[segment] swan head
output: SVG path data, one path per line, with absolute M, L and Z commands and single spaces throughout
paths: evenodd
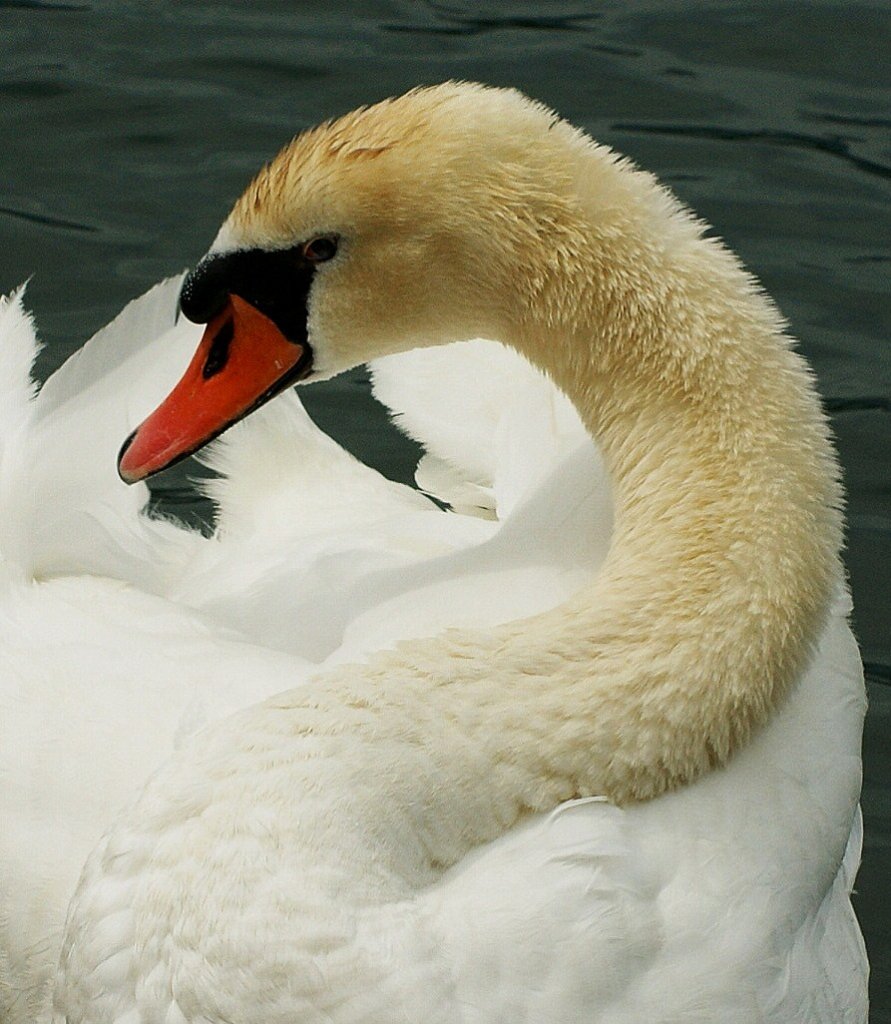
M 299 135 L 255 177 L 228 216 L 211 248 L 184 282 L 180 305 L 185 316 L 208 327 L 183 380 L 159 408 L 126 440 L 118 466 L 125 482 L 140 480 L 186 456 L 292 383 L 328 377 L 374 358 L 414 348 L 485 336 L 502 338 L 522 319 L 516 269 L 539 275 L 561 225 L 572 221 L 562 210 L 573 190 L 565 166 L 565 146 L 585 138 L 544 107 L 513 91 L 451 82 L 407 94 L 352 113 Z M 564 159 L 554 159 L 555 147 L 564 147 Z

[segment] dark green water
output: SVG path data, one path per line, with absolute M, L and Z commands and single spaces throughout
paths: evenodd
M 200 257 L 248 176 L 295 132 L 330 115 L 415 85 L 455 77 L 519 86 L 655 172 L 724 236 L 775 296 L 815 368 L 833 420 L 849 492 L 849 566 L 872 703 L 865 740 L 867 838 L 857 904 L 873 962 L 873 1024 L 891 1023 L 891 621 L 887 582 L 891 568 L 891 344 L 888 337 L 891 272 L 891 0 L 851 3 L 843 0 L 560 3 L 271 2 L 0 0 L 0 292 L 34 274 L 28 293 L 47 345 L 39 366 L 44 375 L 135 294 Z M 369 462 L 404 479 L 413 454 L 370 406 L 360 374 L 312 390 L 307 401 L 319 422 Z M 172 471 L 161 484 L 162 498 L 193 518 L 207 513 L 188 491 L 185 472 Z

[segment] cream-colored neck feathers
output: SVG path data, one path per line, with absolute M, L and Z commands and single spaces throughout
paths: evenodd
M 606 455 L 617 499 L 615 539 L 603 572 L 564 609 L 483 637 L 435 640 L 352 676 L 384 718 L 396 715 L 388 694 L 403 708 L 405 730 L 416 717 L 405 678 L 417 677 L 419 703 L 456 718 L 466 713 L 495 746 L 490 756 L 541 774 L 545 798 L 516 794 L 517 808 L 541 809 L 560 797 L 597 793 L 622 801 L 650 798 L 724 762 L 771 713 L 798 675 L 819 632 L 830 589 L 837 578 L 841 523 L 836 464 L 809 371 L 784 336 L 780 315 L 739 263 L 653 179 L 515 93 L 451 85 L 403 96 L 300 137 L 254 183 L 233 213 L 234 228 L 247 243 L 300 234 L 294 218 L 343 218 L 355 236 L 341 278 L 319 283 L 311 323 L 321 343 L 316 355 L 336 369 L 411 345 L 490 332 L 540 366 L 568 394 Z M 375 264 L 381 236 L 396 237 L 400 245 Z M 385 292 L 381 308 L 353 323 L 377 290 Z M 374 209 L 371 228 L 358 224 L 357 206 Z M 323 194 L 328 214 L 306 211 Z M 489 775 L 488 769 L 460 783 L 470 787 Z
M 482 634 L 454 632 L 379 656 L 366 667 L 332 673 L 275 703 L 268 715 L 299 736 L 350 733 L 349 765 L 338 765 L 327 796 L 394 846 L 403 879 L 414 841 L 422 876 L 504 830 L 525 811 L 543 811 L 570 797 L 603 794 L 620 803 L 651 798 L 724 763 L 781 702 L 809 656 L 839 571 L 840 499 L 835 462 L 809 371 L 783 334 L 780 316 L 749 275 L 657 183 L 540 108 L 514 95 L 462 86 L 400 98 L 299 139 L 246 194 L 235 215 L 241 235 L 253 240 L 296 231 L 284 188 L 305 197 L 341 186 L 378 210 L 397 200 L 391 185 L 397 167 L 411 187 L 398 197 L 402 217 L 376 214 L 375 234 L 443 230 L 433 277 L 405 240 L 359 289 L 356 275 L 321 288 L 314 314 L 321 358 L 339 345 L 336 367 L 424 340 L 450 340 L 487 327 L 543 369 L 570 396 L 606 456 L 617 501 L 615 537 L 606 564 L 587 589 L 551 613 Z M 344 301 L 349 314 L 383 288 L 386 304 L 355 331 L 334 300 L 351 289 Z M 361 239 L 344 261 L 361 263 Z M 420 300 L 407 281 L 424 281 Z
M 216 962 L 250 961 L 250 950 L 226 947 L 227 926 L 245 910 L 230 888 L 254 895 L 279 870 L 291 911 L 270 927 L 276 939 L 327 893 L 333 922 L 343 906 L 401 899 L 530 811 L 544 811 L 571 797 L 603 794 L 620 803 L 652 798 L 723 764 L 775 710 L 799 675 L 818 634 L 839 568 L 840 498 L 835 462 L 809 372 L 785 339 L 777 312 L 727 250 L 711 239 L 656 183 L 526 100 L 455 86 L 446 89 L 471 122 L 487 101 L 516 113 L 498 143 L 529 154 L 527 162 L 501 160 L 497 182 L 466 167 L 472 200 L 460 227 L 486 257 L 456 281 L 444 261 L 424 286 L 435 311 L 428 324 L 411 320 L 412 295 L 389 295 L 380 312 L 395 335 L 450 340 L 447 299 L 455 312 L 454 338 L 465 329 L 462 303 L 489 308 L 490 327 L 548 373 L 572 399 L 606 456 L 617 500 L 614 542 L 601 574 L 562 608 L 485 633 L 451 632 L 379 655 L 366 666 L 339 669 L 221 724 L 152 783 L 127 825 L 141 834 L 181 830 L 153 849 L 152 869 L 180 878 L 180 850 L 211 848 L 228 883 L 213 908 L 204 885 L 170 884 L 178 905 L 163 908 L 151 884 L 133 897 L 147 933 L 161 950 L 173 916 L 188 916 L 193 934 L 213 940 Z M 341 319 L 358 299 L 374 303 L 372 284 L 363 287 L 358 266 L 336 271 L 314 299 L 311 323 L 326 346 L 340 337 L 372 338 L 370 350 L 342 353 L 341 364 L 381 355 L 371 312 L 357 327 Z M 285 183 L 294 188 L 321 158 L 303 153 L 295 165 L 275 168 L 251 188 L 221 237 L 238 231 L 244 245 L 295 230 L 292 216 L 258 227 L 257 212 Z M 79 988 L 78 943 L 87 944 L 75 910 L 69 932 L 67 982 Z M 382 154 L 359 153 L 351 163 L 384 175 Z M 483 154 L 488 144 L 465 127 L 459 146 Z M 86 895 L 101 870 L 101 853 L 84 883 Z M 409 258 L 398 272 L 424 274 Z M 225 1004 L 223 971 L 213 997 Z M 388 262 L 376 268 L 376 280 L 394 272 Z M 204 832 L 219 827 L 225 843 Z
M 589 722 L 589 744 L 575 776 L 578 793 L 604 793 L 619 801 L 649 798 L 723 762 L 772 713 L 800 672 L 823 623 L 828 593 L 839 576 L 841 497 L 835 460 L 809 370 L 784 336 L 781 317 L 738 262 L 648 176 L 615 161 L 601 150 L 587 150 L 577 166 L 578 200 L 573 223 L 558 226 L 569 242 L 555 269 L 525 285 L 529 303 L 513 342 L 568 393 L 606 456 L 617 502 L 615 535 L 609 557 L 598 579 L 557 616 L 545 617 L 555 634 L 541 637 L 542 646 L 584 666 L 577 705 L 562 710 Z M 515 286 L 523 292 L 522 261 Z

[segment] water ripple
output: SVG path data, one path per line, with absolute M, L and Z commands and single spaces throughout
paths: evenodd
M 882 128 L 891 127 L 891 118 L 863 117 L 820 113 L 802 115 L 809 120 L 858 127 L 877 127 Z
M 601 16 L 596 13 L 569 15 L 507 15 L 503 17 L 468 17 L 435 5 L 433 9 L 437 19 L 452 23 L 448 25 L 427 25 L 386 23 L 379 26 L 382 30 L 394 33 L 409 33 L 439 35 L 468 36 L 478 35 L 487 32 L 512 29 L 549 30 L 580 32 L 587 30 L 587 26 L 577 23 L 590 21 Z
M 864 661 L 863 665 L 864 669 L 864 673 L 869 680 L 873 682 L 885 685 L 891 685 L 891 666 L 880 662 Z
M 87 4 L 61 3 L 53 3 L 46 0 L 0 0 L 0 8 L 7 8 L 49 11 L 76 12 L 89 11 L 93 9 Z
M 843 398 L 824 398 L 824 405 L 827 412 L 832 413 L 855 411 L 874 411 L 891 412 L 891 398 L 884 396 L 856 396 Z
M 96 233 L 100 229 L 94 226 L 46 214 L 41 214 L 6 206 L 0 206 L 0 214 L 46 226 L 63 228 L 88 233 Z
M 714 139 L 722 141 L 764 141 L 769 143 L 821 152 L 841 158 L 861 170 L 882 178 L 891 179 L 891 167 L 853 154 L 846 140 L 838 136 L 826 137 L 814 136 L 802 133 L 764 129 L 737 129 L 708 126 L 695 126 L 625 123 L 616 123 L 611 126 L 614 131 L 686 136 L 684 137 Z
M 639 57 L 643 55 L 644 51 L 640 49 L 615 45 L 599 44 L 592 44 L 589 49 L 615 56 Z

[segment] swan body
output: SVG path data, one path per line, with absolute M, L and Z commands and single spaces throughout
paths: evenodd
M 69 909 L 55 986 L 53 1019 L 61 1022 L 436 1021 L 865 1021 L 866 962 L 848 897 L 859 854 L 859 745 L 864 692 L 839 561 L 840 499 L 834 457 L 808 372 L 783 335 L 781 320 L 741 267 L 652 180 L 518 94 L 453 83 L 366 109 L 298 137 L 251 185 L 182 291 L 183 310 L 209 325 L 184 379 L 124 445 L 120 473 L 135 481 L 201 443 L 285 383 L 384 357 L 377 388 L 429 450 L 421 477 L 448 490 L 462 507 L 494 505 L 497 520 L 441 513 L 355 467 L 302 421 L 293 399 L 283 399 L 244 425 L 222 448 L 221 520 L 228 531 L 211 543 L 142 524 L 164 557 L 133 559 L 103 513 L 102 575 L 136 579 L 187 631 L 201 627 L 243 646 L 240 675 L 274 696 L 232 692 L 242 710 L 214 709 L 159 767 L 89 855 Z M 287 520 L 288 490 L 267 486 L 255 508 L 239 484 L 265 441 L 291 433 L 368 493 L 374 516 L 367 542 L 337 536 L 320 516 L 307 531 Z M 476 348 L 431 348 L 479 335 L 497 338 L 542 369 L 575 404 L 577 421 L 552 397 L 517 418 L 487 415 L 485 357 Z M 471 394 L 467 444 L 436 423 L 463 375 Z M 58 557 L 61 586 L 79 587 L 84 565 Z M 288 630 L 285 593 L 314 626 Z M 596 437 L 611 484 L 607 487 L 579 426 Z M 442 388 L 430 415 L 415 395 Z M 262 611 L 237 615 L 247 589 Z M 514 362 L 506 379 L 528 386 Z M 410 393 L 399 396 L 400 359 Z
M 308 676 L 311 671 L 442 627 L 492 624 L 558 603 L 595 570 L 608 544 L 612 512 L 602 465 L 568 403 L 518 358 L 491 343 L 464 343 L 455 348 L 504 387 L 495 417 L 468 406 L 464 420 L 470 434 L 447 450 L 459 465 L 497 433 L 511 449 L 531 420 L 549 425 L 519 457 L 505 452 L 473 487 L 476 501 L 499 512 L 501 520 L 445 514 L 416 492 L 386 480 L 360 464 L 315 428 L 292 393 L 229 433 L 212 454 L 221 475 L 212 485 L 220 527 L 211 539 L 141 515 L 146 496 L 121 487 L 113 470 L 115 443 L 168 388 L 195 339 L 192 325 L 172 321 L 180 281 L 175 278 L 135 302 L 52 377 L 36 397 L 28 375 L 37 344 L 19 294 L 0 305 L 0 351 L 6 415 L 2 430 L 3 550 L 2 801 L 0 843 L 0 1019 L 6 1024 L 46 1021 L 67 906 L 86 856 L 114 817 L 157 767 L 203 725 Z M 424 390 L 423 368 L 392 359 L 379 365 L 379 384 L 396 408 L 411 379 L 415 401 Z M 572 508 L 600 509 L 600 530 L 578 530 Z M 135 399 L 120 383 L 132 374 L 146 392 Z M 560 516 L 573 543 L 551 533 Z M 570 500 L 570 511 L 554 506 L 549 491 Z M 492 411 L 490 382 L 476 398 Z

